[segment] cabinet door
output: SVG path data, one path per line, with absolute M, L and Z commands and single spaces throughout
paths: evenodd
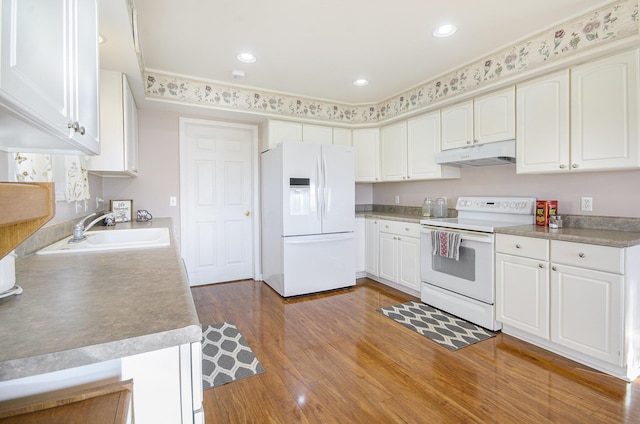
M 496 253 L 496 320 L 545 339 L 549 340 L 549 277 L 548 262 L 527 258 L 507 255 Z
M 364 217 L 356 217 L 355 222 L 355 232 L 354 230 L 356 249 L 356 270 L 355 268 L 356 273 L 363 272 L 365 271 L 366 245 L 366 226 Z
M 293 141 L 302 142 L 303 136 L 302 125 L 301 123 L 282 121 L 270 120 L 267 124 L 268 129 L 267 132 L 267 141 L 266 146 L 263 146 L 262 150 L 265 151 L 275 147 L 278 144 L 285 141 Z
M 571 74 L 571 166 L 573 170 L 585 171 L 590 170 L 631 169 L 640 167 L 639 96 L 639 50 L 635 49 L 573 68 Z
M 333 128 L 326 126 L 313 125 L 307 124 L 303 124 L 302 129 L 302 142 L 325 144 L 333 144 Z
M 77 122 L 81 130 L 72 134 L 73 139 L 96 154 L 100 153 L 99 130 L 99 65 L 97 5 L 95 0 L 73 0 L 76 18 L 72 28 L 76 42 L 71 45 L 76 50 L 72 52 L 73 62 L 73 67 L 71 83 L 73 111 L 71 115 L 71 121 Z
M 383 181 L 401 181 L 407 178 L 407 123 L 404 121 L 396 124 L 383 127 L 380 131 L 380 151 L 381 175 Z
M 515 139 L 515 86 L 510 88 L 493 93 L 485 96 L 479 97 L 474 100 L 474 110 L 473 114 L 474 130 L 474 143 L 487 143 L 491 142 Z
M 376 182 L 380 180 L 379 175 L 379 130 L 376 128 L 372 129 L 359 129 L 353 130 L 353 143 L 355 150 L 356 182 Z
M 390 233 L 380 232 L 379 235 L 379 276 L 394 282 L 397 282 L 398 278 L 398 261 L 397 246 L 398 240 L 396 235 Z
M 122 76 L 123 94 L 124 120 L 124 132 L 125 171 L 132 176 L 138 176 L 138 117 L 136 104 L 126 79 L 125 75 Z
M 69 1 L 31 0 L 12 1 L 2 0 L 1 49 L 0 85 L 2 98 L 9 98 L 22 113 L 37 121 L 44 122 L 59 136 L 68 137 L 72 134 L 69 128 L 71 101 L 68 88 L 70 79 L 68 59 L 71 52 L 69 47 L 68 14 Z
M 624 324 L 623 319 L 624 313 L 623 276 L 552 263 L 551 278 L 551 340 L 574 350 L 619 366 L 623 366 L 624 358 L 623 334 Z
M 352 137 L 352 130 L 345 128 L 333 128 L 333 144 L 340 145 L 353 146 Z
M 460 178 L 460 168 L 437 165 L 434 158 L 441 148 L 441 123 L 440 110 L 435 112 L 420 116 L 407 121 L 407 179 L 418 180 L 444 178 Z
M 418 238 L 403 236 L 399 236 L 397 245 L 398 251 L 398 283 L 413 290 L 420 291 L 420 239 Z
M 516 142 L 517 148 L 516 167 L 517 173 L 540 173 L 563 172 L 569 171 L 570 140 L 569 125 L 569 71 L 565 70 L 551 75 L 518 85 L 517 90 L 517 133 Z
M 472 145 L 474 140 L 473 117 L 474 112 L 473 105 L 473 100 L 468 102 L 450 107 L 441 110 L 442 132 L 441 148 L 444 150 Z
M 374 219 L 365 219 L 365 272 L 374 276 L 378 276 L 378 234 L 379 221 Z

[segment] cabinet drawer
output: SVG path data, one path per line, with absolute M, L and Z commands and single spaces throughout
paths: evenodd
M 402 236 L 403 235 L 418 238 L 420 237 L 420 225 L 418 224 L 404 222 L 384 220 L 380 220 L 379 232 L 383 232 L 390 233 Z
M 549 242 L 545 239 L 501 234 L 497 234 L 495 247 L 496 252 L 546 261 L 549 261 Z
M 624 273 L 624 249 L 605 246 L 551 240 L 551 262 L 565 264 L 590 269 L 620 274 Z

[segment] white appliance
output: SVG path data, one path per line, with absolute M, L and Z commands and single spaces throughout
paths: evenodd
M 262 264 L 263 280 L 283 297 L 287 297 L 324 291 L 355 285 L 355 186 L 354 151 L 352 146 L 327 145 L 296 142 L 285 142 L 261 155 L 262 195 Z
M 494 252 L 495 228 L 531 224 L 535 223 L 535 198 L 511 197 L 460 197 L 456 203 L 457 218 L 426 219 L 421 221 L 421 300 L 432 306 L 492 330 L 498 330 L 502 325 L 495 320 L 495 287 Z M 451 258 L 433 254 L 432 235 L 433 231 L 442 231 L 460 234 L 459 256 L 458 260 Z

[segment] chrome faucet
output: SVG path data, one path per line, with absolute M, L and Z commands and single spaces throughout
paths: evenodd
M 84 240 L 88 237 L 84 234 L 87 231 L 98 222 L 109 216 L 115 216 L 118 214 L 113 212 L 105 213 L 92 221 L 85 227 L 84 222 L 85 224 L 86 220 L 96 215 L 95 211 L 81 220 L 74 225 L 73 233 L 73 237 L 67 242 L 72 243 L 76 243 Z

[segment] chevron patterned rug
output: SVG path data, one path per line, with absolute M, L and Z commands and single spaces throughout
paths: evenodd
M 236 327 L 231 321 L 203 327 L 202 358 L 203 390 L 207 389 L 244 378 L 263 373 L 264 369 Z
M 456 350 L 495 336 L 497 334 L 476 325 L 443 312 L 423 303 L 413 301 L 376 310 L 402 325 L 434 341 L 451 351 Z

